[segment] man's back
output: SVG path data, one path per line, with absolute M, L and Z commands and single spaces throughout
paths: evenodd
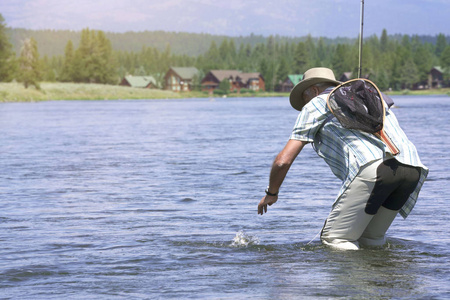
M 306 141 L 315 143 L 315 149 L 319 156 L 323 158 L 333 172 L 343 183 L 339 194 L 343 193 L 354 178 L 358 174 L 360 167 L 365 165 L 375 160 L 393 156 L 388 148 L 379 138 L 374 135 L 357 130 L 352 130 L 344 128 L 335 117 L 322 125 L 332 113 L 328 108 L 326 102 L 327 94 L 321 94 L 313 99 L 306 105 L 303 108 L 298 117 L 290 138 L 291 139 Z M 394 157 L 400 162 L 409 165 L 419 167 L 423 167 L 415 147 L 409 140 L 404 132 L 401 128 L 395 115 L 391 109 L 387 109 L 384 125 L 385 131 L 396 145 L 398 145 L 400 153 Z M 417 195 L 412 195 L 412 200 L 401 213 L 405 218 L 414 205 Z M 422 180 L 418 187 L 419 191 L 427 174 L 424 172 Z

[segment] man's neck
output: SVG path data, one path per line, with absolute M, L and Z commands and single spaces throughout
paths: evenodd
M 330 87 L 326 87 L 319 95 L 325 94 L 329 94 L 335 87 L 336 86 L 328 86 Z

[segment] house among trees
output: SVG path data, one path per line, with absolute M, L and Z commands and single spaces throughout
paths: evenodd
M 291 75 L 287 75 L 286 79 L 282 82 L 280 88 L 280 92 L 290 92 L 297 83 L 303 79 L 303 74 L 289 74 Z
M 238 91 L 238 92 L 242 89 L 248 89 L 254 91 L 265 91 L 265 83 L 264 79 L 260 73 L 244 73 L 240 71 L 236 70 L 212 70 L 201 80 L 202 91 L 212 91 L 218 88 L 221 82 L 225 80 L 229 81 L 230 91 Z
M 229 80 L 230 91 L 236 90 L 239 88 L 236 79 L 241 72 L 237 70 L 211 70 L 201 81 L 202 91 L 212 91 L 218 88 L 220 83 L 225 80 Z
M 428 87 L 431 88 L 440 88 L 444 86 L 444 74 L 443 69 L 439 66 L 434 66 L 430 71 L 428 77 Z
M 195 84 L 195 82 L 198 77 L 200 73 L 198 69 L 194 67 L 171 67 L 164 77 L 165 90 L 168 90 L 176 92 L 187 91 L 192 91 Z
M 236 79 L 236 80 L 239 84 L 239 89 L 237 89 L 238 92 L 242 88 L 248 89 L 254 91 L 265 91 L 265 82 L 261 74 L 259 73 L 256 72 L 252 73 L 241 73 Z
M 126 75 L 122 80 L 119 85 L 124 86 L 126 86 L 138 88 L 157 88 L 156 80 L 151 76 L 140 76 Z

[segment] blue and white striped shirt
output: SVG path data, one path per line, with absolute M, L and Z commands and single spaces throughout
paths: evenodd
M 332 114 L 327 106 L 326 99 L 329 94 L 321 94 L 313 99 L 303 107 L 298 117 L 292 133 L 289 139 L 311 142 L 316 141 L 315 145 L 315 149 L 319 156 L 323 158 L 337 177 L 343 181 L 336 202 L 357 175 L 361 167 L 373 161 L 391 156 L 390 151 L 386 145 L 378 138 L 372 134 L 356 130 L 350 130 L 343 127 L 336 118 L 331 119 L 321 128 L 322 123 Z M 417 200 L 419 192 L 428 174 L 428 168 L 424 166 L 421 162 L 415 147 L 409 140 L 399 125 L 397 119 L 391 110 L 387 109 L 384 124 L 384 130 L 401 152 L 394 157 L 401 163 L 421 168 L 421 173 L 419 182 L 415 190 L 401 209 L 399 213 L 406 218 L 413 208 Z

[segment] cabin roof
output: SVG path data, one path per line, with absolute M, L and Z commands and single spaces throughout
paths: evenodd
M 254 72 L 252 73 L 241 73 L 237 76 L 244 82 L 247 82 L 252 79 L 257 79 L 261 76 L 260 73 Z
M 295 85 L 299 83 L 303 78 L 304 75 L 302 74 L 289 74 L 288 77 L 291 82 Z
M 225 79 L 229 79 L 230 77 L 233 81 L 237 76 L 239 76 L 242 74 L 241 71 L 235 70 L 211 70 L 210 73 L 220 82 L 224 80 Z
M 444 71 L 442 67 L 438 66 L 435 66 L 431 69 L 433 70 L 434 69 L 441 73 L 444 73 Z
M 140 76 L 128 75 L 126 76 L 125 77 L 126 81 L 133 87 L 139 87 L 143 88 L 148 86 L 151 82 L 154 85 L 156 85 L 156 80 L 151 76 Z
M 197 68 L 193 67 L 171 67 L 172 70 L 182 79 L 193 79 L 194 76 L 199 74 L 199 72 Z

